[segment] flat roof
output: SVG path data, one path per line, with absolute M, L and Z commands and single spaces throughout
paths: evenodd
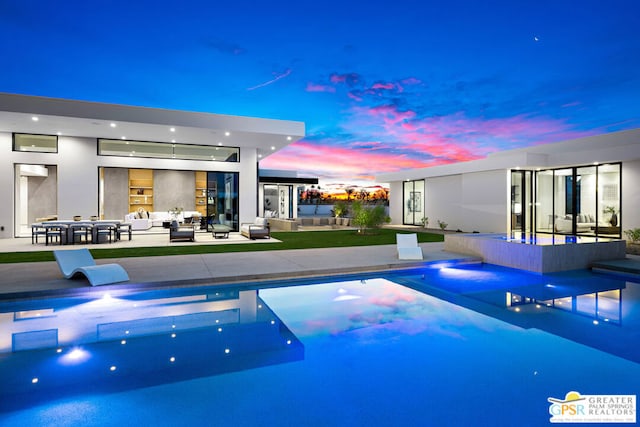
M 83 101 L 4 93 L 0 93 L 0 131 L 36 134 L 57 134 L 67 136 L 161 142 L 207 145 L 218 145 L 256 148 L 263 158 L 274 153 L 301 138 L 305 136 L 305 126 L 303 122 L 163 109 Z M 38 117 L 38 121 L 34 121 L 31 117 Z
M 567 167 L 575 165 L 600 164 L 640 160 L 640 129 L 629 130 L 591 136 L 554 143 L 541 144 L 528 147 L 496 152 L 489 155 L 485 158 L 476 160 L 416 169 L 410 169 L 396 172 L 377 175 L 375 179 L 379 182 L 388 182 L 421 179 L 434 177 L 495 170 L 504 170 L 518 168 L 530 170 Z

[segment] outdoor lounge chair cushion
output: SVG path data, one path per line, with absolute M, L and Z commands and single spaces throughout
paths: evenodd
M 180 240 L 195 241 L 195 228 L 193 225 L 185 226 L 180 226 L 176 220 L 172 220 L 170 227 L 170 241 L 178 241 Z
M 267 218 L 261 217 L 256 217 L 253 223 L 245 223 L 241 224 L 240 230 L 242 235 L 250 239 L 261 238 L 270 238 L 270 230 Z
M 129 277 L 126 271 L 118 264 L 106 264 L 96 265 L 95 261 L 87 248 L 73 250 L 57 250 L 53 251 L 57 263 L 64 277 L 70 279 L 80 275 L 84 275 L 92 286 L 102 285 L 128 281 Z
M 406 260 L 422 260 L 423 256 L 422 249 L 418 245 L 417 234 L 413 233 L 411 234 L 397 234 L 397 247 L 398 255 L 399 259 Z

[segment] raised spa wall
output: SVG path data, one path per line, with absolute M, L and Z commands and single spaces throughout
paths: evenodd
M 510 241 L 502 235 L 494 234 L 445 234 L 444 249 L 445 251 L 481 257 L 487 263 L 541 273 L 546 273 L 590 268 L 593 262 L 620 259 L 625 258 L 626 244 L 624 240 L 612 240 L 592 241 L 576 243 L 549 244 L 541 245 L 520 243 L 520 241 Z

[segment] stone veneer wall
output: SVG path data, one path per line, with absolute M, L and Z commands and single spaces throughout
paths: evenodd
M 104 168 L 104 219 L 118 219 L 123 220 L 129 209 L 129 196 L 128 173 L 128 169 L 124 168 Z
M 195 211 L 195 172 L 191 171 L 167 170 L 154 170 L 154 179 L 153 183 L 154 189 L 154 211 L 163 211 L 165 212 L 174 207 L 180 207 L 187 211 Z

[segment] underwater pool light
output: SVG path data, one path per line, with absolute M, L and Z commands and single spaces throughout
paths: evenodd
M 87 360 L 91 357 L 91 354 L 87 351 L 79 347 L 75 347 L 67 353 L 61 356 L 60 361 L 61 364 L 68 365 L 78 364 L 83 362 Z

